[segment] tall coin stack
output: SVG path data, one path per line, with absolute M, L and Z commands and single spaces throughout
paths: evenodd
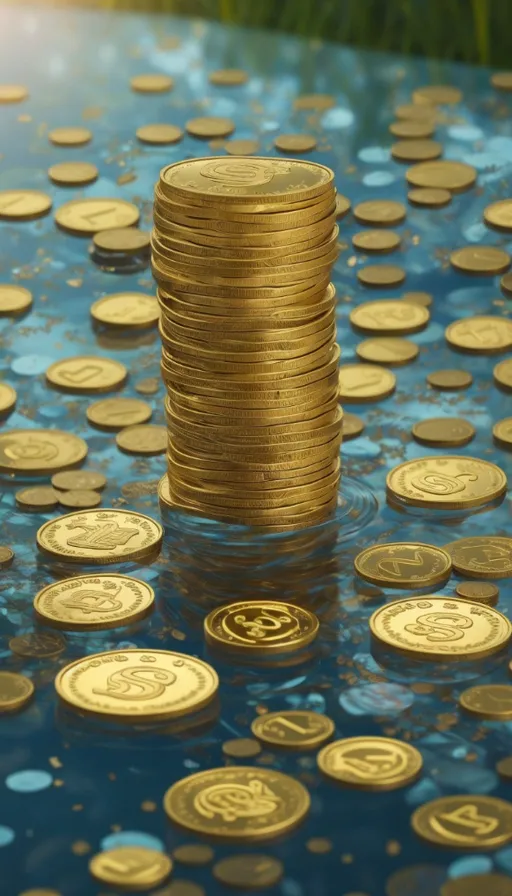
M 332 170 L 315 163 L 285 159 L 216 157 L 187 160 L 163 168 L 155 192 L 152 262 L 161 310 L 162 372 L 167 389 L 166 412 L 169 433 L 167 494 L 170 505 L 215 519 L 281 531 L 315 525 L 330 516 L 335 508 L 339 478 L 342 413 L 338 403 L 338 375 L 339 349 L 335 341 L 335 292 L 329 277 L 336 256 L 335 190 Z

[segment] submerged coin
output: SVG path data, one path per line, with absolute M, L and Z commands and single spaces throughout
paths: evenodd
M 409 121 L 430 121 L 434 123 L 436 119 L 436 110 L 434 105 L 426 103 L 419 104 L 413 103 L 401 104 L 395 108 L 394 113 L 398 119 Z
M 509 254 L 505 251 L 496 247 L 479 245 L 477 246 L 469 246 L 453 251 L 450 256 L 450 262 L 455 269 L 465 273 L 480 275 L 486 275 L 493 276 L 504 272 L 509 268 L 511 260 Z
M 416 161 L 424 161 L 438 158 L 442 153 L 443 148 L 441 143 L 430 139 L 404 139 L 392 145 L 391 150 L 391 155 L 395 160 L 407 162 Z
M 74 186 L 90 184 L 96 180 L 99 173 L 97 168 L 94 164 L 86 162 L 63 162 L 51 166 L 48 170 L 49 177 L 54 183 L 64 186 Z
M 98 232 L 93 235 L 93 243 L 95 248 L 103 252 L 122 253 L 130 255 L 150 249 L 150 235 L 148 231 L 142 231 L 134 227 L 122 227 Z
M 65 471 L 54 474 L 51 480 L 53 486 L 57 489 L 66 491 L 80 489 L 87 489 L 96 491 L 101 490 L 105 487 L 107 480 L 105 476 L 99 472 L 91 470 L 80 470 L 76 471 Z
M 323 748 L 317 756 L 317 762 L 321 771 L 330 778 L 349 786 L 364 790 L 393 790 L 408 785 L 417 779 L 421 772 L 423 762 L 421 754 L 416 748 L 402 741 L 380 736 L 349 737 L 333 742 Z
M 168 431 L 166 427 L 149 424 L 145 425 L 140 425 L 130 426 L 123 429 L 116 435 L 116 443 L 119 448 L 126 453 L 135 454 L 146 455 L 150 456 L 165 453 L 168 441 Z
M 97 491 L 88 489 L 72 489 L 60 493 L 58 500 L 59 504 L 70 509 L 81 508 L 86 509 L 98 506 L 101 502 L 101 496 Z
M 454 509 L 474 507 L 488 503 L 496 499 L 507 491 L 507 479 L 505 474 L 498 466 L 482 459 L 462 456 L 441 456 L 433 455 L 405 462 L 394 468 L 387 476 L 386 485 L 388 492 L 406 503 L 416 506 L 432 507 L 437 506 L 446 509 Z
M 392 226 L 400 223 L 406 218 L 406 208 L 401 202 L 390 200 L 367 200 L 355 206 L 353 211 L 355 219 L 363 224 L 368 224 Z
M 274 886 L 280 881 L 284 873 L 284 866 L 280 860 L 272 856 L 257 854 L 243 854 L 224 858 L 213 866 L 212 873 L 216 880 L 223 884 L 241 889 L 259 890 Z
M 311 151 L 315 149 L 317 144 L 317 138 L 311 135 L 303 134 L 281 134 L 275 138 L 274 143 L 275 147 L 279 150 L 286 153 L 298 153 Z
M 314 93 L 312 94 L 305 94 L 295 98 L 293 105 L 295 109 L 310 111 L 324 111 L 333 107 L 336 101 L 334 96 L 327 94 Z
M 156 145 L 168 145 L 176 143 L 183 139 L 184 133 L 182 129 L 176 125 L 166 124 L 150 124 L 139 127 L 136 132 L 136 136 L 141 142 Z
M 16 390 L 6 383 L 0 382 L 0 417 L 3 418 L 9 415 L 16 405 L 17 395 Z
M 365 427 L 365 423 L 361 418 L 354 414 L 343 412 L 342 430 L 343 440 L 346 441 L 358 437 L 363 431 Z
M 433 188 L 424 187 L 409 190 L 407 196 L 408 200 L 411 204 L 416 206 L 437 208 L 447 206 L 452 200 L 452 194 L 449 190 L 442 188 Z
M 500 230 L 508 232 L 512 231 L 512 199 L 504 199 L 492 203 L 484 209 L 484 220 L 486 224 Z
M 44 216 L 52 208 L 52 202 L 51 197 L 41 191 L 31 190 L 0 190 L 0 219 L 29 220 Z
M 138 74 L 130 79 L 130 85 L 131 89 L 137 92 L 148 93 L 158 93 L 170 91 L 174 85 L 173 79 L 169 76 L 164 74 L 151 72 L 153 73 Z
M 403 139 L 410 139 L 415 140 L 428 138 L 432 136 L 435 129 L 435 125 L 433 119 L 426 118 L 417 120 L 411 119 L 403 119 L 392 122 L 388 129 L 393 135 Z
M 511 896 L 512 892 L 512 883 L 509 876 L 492 872 L 475 875 L 460 877 L 446 881 L 441 888 L 440 892 L 440 896 L 483 896 Z
M 31 680 L 22 674 L 6 671 L 0 671 L 0 714 L 6 713 L 17 712 L 30 702 L 34 693 L 34 686 Z
M 4 472 L 22 472 L 30 474 L 46 473 L 77 466 L 83 461 L 87 454 L 87 445 L 85 441 L 73 434 L 56 429 L 16 429 L 0 433 L 0 470 Z
M 66 648 L 66 641 L 64 637 L 58 633 L 34 632 L 30 632 L 23 635 L 16 636 L 10 639 L 9 643 L 9 647 L 12 652 L 19 656 L 37 658 L 51 658 L 60 655 Z
M 0 104 L 5 103 L 16 103 L 24 100 L 29 96 L 27 88 L 21 85 L 9 84 L 0 84 Z
M 360 283 L 364 286 L 378 288 L 388 288 L 399 285 L 404 282 L 406 275 L 405 270 L 398 265 L 384 264 L 374 265 L 361 268 L 357 271 L 357 276 Z
M 251 726 L 252 734 L 265 744 L 296 750 L 306 750 L 316 748 L 332 737 L 335 727 L 333 721 L 323 714 L 305 710 L 284 710 L 280 712 L 265 713 L 252 721 Z
M 229 68 L 225 69 L 221 69 L 211 72 L 208 77 L 211 84 L 218 86 L 238 86 L 246 83 L 248 79 L 248 75 L 246 71 L 234 68 Z
M 35 486 L 22 489 L 16 492 L 15 497 L 17 505 L 24 509 L 45 512 L 56 507 L 58 502 L 58 494 L 52 487 L 46 486 Z
M 492 579 L 512 576 L 512 537 L 489 536 L 478 536 L 459 539 L 445 545 L 445 549 L 451 556 L 454 569 L 458 572 L 475 578 Z
M 457 391 L 470 387 L 473 381 L 472 375 L 468 372 L 463 370 L 449 369 L 447 370 L 441 370 L 432 372 L 427 375 L 427 381 L 430 386 L 441 391 Z
M 491 83 L 496 89 L 500 89 L 506 91 L 512 91 L 512 72 L 508 71 L 498 72 L 492 74 L 491 79 Z
M 467 850 L 475 851 L 496 849 L 512 841 L 512 803 L 495 797 L 485 795 L 463 794 L 442 797 L 423 804 L 412 814 L 411 823 L 416 834 L 431 844 L 459 850 Z
M 46 379 L 49 384 L 64 391 L 75 393 L 88 393 L 107 392 L 119 388 L 126 380 L 128 373 L 126 367 L 118 361 L 98 356 L 77 356 L 56 361 L 46 370 Z
M 94 878 L 101 883 L 127 890 L 144 890 L 156 887 L 165 881 L 170 875 L 172 868 L 172 861 L 168 856 L 158 850 L 140 846 L 129 845 L 107 849 L 93 856 L 89 862 L 89 871 Z
M 389 337 L 375 337 L 363 341 L 356 346 L 356 352 L 359 358 L 363 361 L 393 366 L 401 366 L 409 363 L 415 360 L 419 353 L 419 347 L 414 343 L 408 340 L 404 339 Z
M 373 334 L 379 334 L 388 336 L 409 334 L 419 332 L 427 326 L 430 316 L 428 309 L 420 305 L 395 299 L 381 299 L 376 301 L 366 302 L 359 305 L 350 312 L 350 323 L 356 329 L 363 332 Z
M 174 848 L 172 852 L 172 856 L 174 860 L 186 865 L 197 866 L 208 865 L 213 859 L 215 854 L 213 849 L 209 846 L 205 844 L 199 844 L 191 843 L 189 844 L 183 844 Z
M 215 768 L 189 775 L 175 783 L 164 795 L 164 808 L 172 822 L 195 833 L 242 843 L 249 841 L 255 842 L 273 839 L 291 831 L 301 823 L 309 811 L 310 799 L 308 792 L 298 780 L 273 769 L 255 767 L 231 766 L 227 768 Z
M 73 200 L 60 206 L 55 213 L 55 221 L 63 229 L 77 235 L 92 235 L 102 230 L 124 228 L 134 225 L 138 222 L 140 215 L 139 209 L 132 203 L 114 198 L 99 198 L 97 199 L 89 199 Z M 1 211 L 1 197 L 0 199 L 0 213 Z
M 436 160 L 434 161 L 421 162 L 407 169 L 406 176 L 407 182 L 414 187 L 440 188 L 448 190 L 453 193 L 463 192 L 473 186 L 477 177 L 476 169 L 465 163 L 453 161 Z
M 493 375 L 495 383 L 507 391 L 512 390 L 512 358 L 508 358 L 498 363 L 493 370 Z
M 147 616 L 153 610 L 154 598 L 153 589 L 146 583 L 135 578 L 116 574 L 100 574 L 96 575 L 77 576 L 65 579 L 47 586 L 37 593 L 33 603 L 35 611 L 41 621 L 53 627 L 69 630 L 104 630 L 128 625 Z
M 90 308 L 91 317 L 98 322 L 112 327 L 135 328 L 143 328 L 156 326 L 160 317 L 160 310 L 157 300 L 152 296 L 135 292 L 126 292 L 107 295 L 93 303 Z
M 414 90 L 412 96 L 414 103 L 422 104 L 443 105 L 454 105 L 460 103 L 463 97 L 462 93 L 460 89 L 451 85 L 427 85 Z
M 486 354 L 499 353 L 512 348 L 512 319 L 489 316 L 475 316 L 468 318 L 463 318 L 452 323 L 445 329 L 445 337 L 451 346 L 462 351 L 473 352 L 480 352 Z
M 120 397 L 101 400 L 90 405 L 86 411 L 87 418 L 90 423 L 102 429 L 113 431 L 121 430 L 126 427 L 147 422 L 152 417 L 152 409 L 149 404 L 139 399 L 125 398 Z
M 396 377 L 388 370 L 375 364 L 357 364 L 353 365 L 342 365 L 339 369 L 339 398 L 341 402 L 350 402 L 355 403 L 376 401 L 381 400 L 391 395 L 396 387 Z
M 192 136 L 203 139 L 209 139 L 229 136 L 235 129 L 235 124 L 231 119 L 227 118 L 211 116 L 205 116 L 187 120 L 185 125 L 186 131 Z
M 461 446 L 468 444 L 475 436 L 476 430 L 470 422 L 461 418 L 449 417 L 425 419 L 414 424 L 412 428 L 412 434 L 416 441 L 421 444 L 440 447 Z
M 494 425 L 492 430 L 494 439 L 500 446 L 508 449 L 512 448 L 512 416 L 499 421 Z
M 496 770 L 501 777 L 508 781 L 512 781 L 512 756 L 508 756 L 496 762 Z
M 270 655 L 298 650 L 308 645 L 317 637 L 319 626 L 318 618 L 305 608 L 282 602 L 249 600 L 237 602 L 217 608 L 210 612 L 204 620 L 204 630 L 206 641 L 216 647 L 262 655 Z
M 499 595 L 499 589 L 494 583 L 482 582 L 466 581 L 468 582 L 461 582 L 456 585 L 456 591 L 457 595 L 465 599 L 492 605 L 496 605 Z
M 352 238 L 352 243 L 355 249 L 368 253 L 383 253 L 392 252 L 400 246 L 401 239 L 400 235 L 393 231 L 383 230 L 367 230 L 356 233 Z
M 102 509 L 71 513 L 46 523 L 37 531 L 37 544 L 39 549 L 45 553 L 65 561 L 80 563 L 87 562 L 102 565 L 128 560 L 140 559 L 155 554 L 161 546 L 163 531 L 159 523 L 148 517 L 134 512 L 122 510 Z
M 84 145 L 90 142 L 93 136 L 91 131 L 84 127 L 61 127 L 49 131 L 48 136 L 51 143 L 61 146 L 79 146 Z
M 16 316 L 22 314 L 30 308 L 33 300 L 31 292 L 23 287 L 9 284 L 0 284 L 0 317 L 7 316 Z
M 489 684 L 473 686 L 462 692 L 459 698 L 459 703 L 462 709 L 469 713 L 482 719 L 500 721 L 507 721 L 512 720 L 512 685 Z
M 350 210 L 351 206 L 350 201 L 345 197 L 338 193 L 336 193 L 335 202 L 335 216 L 337 220 L 338 220 L 346 216 Z
M 10 568 L 14 560 L 15 555 L 13 550 L 9 547 L 4 545 L 0 545 L 0 570 Z
M 253 758 L 261 753 L 261 747 L 257 740 L 250 738 L 236 738 L 225 741 L 222 745 L 222 750 L 223 754 L 232 758 Z
M 500 287 L 503 294 L 508 298 L 512 297 L 512 272 L 508 272 L 501 277 L 500 282 Z
M 427 544 L 411 542 L 398 542 L 373 545 L 365 549 L 356 556 L 354 563 L 357 574 L 369 582 L 389 587 L 406 588 L 420 588 L 443 584 L 450 576 L 452 562 L 449 554 L 443 549 Z

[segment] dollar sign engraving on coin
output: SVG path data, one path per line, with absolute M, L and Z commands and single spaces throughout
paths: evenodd
M 270 159 L 252 159 L 248 160 L 224 159 L 208 160 L 200 169 L 201 176 L 205 177 L 226 187 L 262 186 L 271 182 L 276 173 L 287 173 L 290 169 L 290 165 L 278 166 Z
M 416 622 L 404 625 L 404 630 L 413 634 L 424 636 L 429 642 L 446 642 L 460 640 L 464 635 L 464 630 L 470 628 L 473 624 L 471 620 L 464 616 L 458 615 L 455 613 L 442 613 L 438 612 L 417 615 Z
M 198 813 L 206 818 L 211 819 L 218 815 L 225 822 L 229 822 L 244 818 L 264 818 L 278 809 L 281 802 L 280 798 L 268 785 L 256 779 L 248 780 L 247 784 L 237 783 L 214 784 L 200 791 L 194 799 L 194 807 Z
M 92 687 L 92 692 L 97 695 L 102 695 L 117 699 L 130 701 L 134 700 L 138 701 L 153 700 L 163 695 L 166 689 L 176 681 L 176 675 L 171 671 L 158 668 L 142 669 L 137 666 L 131 666 L 114 672 L 107 677 L 105 688 Z M 154 662 L 154 658 L 147 656 L 141 656 L 140 663 Z
M 121 590 L 121 586 L 115 587 L 111 594 L 104 591 L 96 591 L 92 589 L 85 589 L 74 593 L 61 601 L 62 605 L 71 609 L 79 609 L 86 615 L 92 613 L 114 612 L 123 606 L 122 601 L 116 599 Z

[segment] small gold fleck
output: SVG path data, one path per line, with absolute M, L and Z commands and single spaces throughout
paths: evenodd
M 54 779 L 53 784 L 56 787 L 60 787 L 64 785 L 64 780 L 60 779 Z
M 82 811 L 84 807 L 83 808 L 83 804 L 74 804 L 72 807 L 72 811 Z
M 85 855 L 91 851 L 91 846 L 87 841 L 81 840 L 77 840 L 72 845 L 72 852 L 76 855 Z
M 141 803 L 141 810 L 145 812 L 153 812 L 157 810 L 157 805 L 154 801 L 148 800 L 146 800 Z
M 333 847 L 332 841 L 327 838 L 323 837 L 314 837 L 309 839 L 306 843 L 306 848 L 311 852 L 315 854 L 325 854 L 331 851 Z
M 401 850 L 401 844 L 395 840 L 391 840 L 386 843 L 386 853 L 391 856 L 395 856 L 400 854 Z
M 52 767 L 55 768 L 61 768 L 63 764 L 62 763 L 59 759 L 58 757 L 53 756 L 49 758 L 49 762 Z
M 135 181 L 137 177 L 136 173 L 132 171 L 128 171 L 118 176 L 117 180 L 117 184 L 120 185 L 126 184 Z
M 351 864 L 353 861 L 353 856 L 350 854 L 342 854 L 341 857 L 341 862 L 344 864 Z

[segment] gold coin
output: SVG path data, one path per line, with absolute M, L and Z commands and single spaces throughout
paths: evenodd
M 0 317 L 7 316 L 16 316 L 22 314 L 30 308 L 32 304 L 32 295 L 30 291 L 22 287 L 8 284 L 0 284 Z
M 170 91 L 174 87 L 174 82 L 172 78 L 164 74 L 156 73 L 148 73 L 135 76 L 130 79 L 130 86 L 133 91 L 145 93 L 158 93 Z
M 436 110 L 434 105 L 426 103 L 418 104 L 402 104 L 395 108 L 394 113 L 397 118 L 409 121 L 425 121 L 432 120 L 433 123 L 436 118 Z
M 0 104 L 5 103 L 16 103 L 24 100 L 29 96 L 27 88 L 21 85 L 4 84 L 0 84 Z
M 99 428 L 109 431 L 118 431 L 127 427 L 147 422 L 152 417 L 152 410 L 149 404 L 141 400 L 122 397 L 118 398 L 104 399 L 90 405 L 86 411 L 88 421 Z
M 433 297 L 430 293 L 419 291 L 415 291 L 411 292 L 407 292 L 402 295 L 402 301 L 403 301 L 422 306 L 428 308 L 432 305 L 433 301 Z
M 403 119 L 395 121 L 389 126 L 389 130 L 393 135 L 402 139 L 425 139 L 430 137 L 434 134 L 435 126 L 433 120 L 426 118 L 417 120 L 411 119 Z
M 214 850 L 209 846 L 205 844 L 193 844 L 183 844 L 176 847 L 172 852 L 172 858 L 176 861 L 186 865 L 197 866 L 207 865 L 214 859 Z
M 512 345 L 512 320 L 498 317 L 482 315 L 465 318 L 455 321 L 446 328 L 445 336 L 449 344 L 454 348 L 469 352 L 480 352 L 486 354 L 498 353 L 510 349 Z
M 52 202 L 51 197 L 41 191 L 31 190 L 0 190 L 0 219 L 29 220 L 41 217 L 47 214 L 52 206 Z
M 457 584 L 456 589 L 457 595 L 465 599 L 492 605 L 496 605 L 499 595 L 499 589 L 495 584 L 486 582 L 469 582 L 462 582 Z
M 46 371 L 46 379 L 49 384 L 63 391 L 79 394 L 85 394 L 110 391 L 118 388 L 125 383 L 128 373 L 126 367 L 118 361 L 98 356 L 78 356 L 67 358 L 53 363 Z
M 94 164 L 86 162 L 63 162 L 51 166 L 48 170 L 49 177 L 54 183 L 64 186 L 74 186 L 90 184 L 96 180 L 99 173 L 97 168 Z
M 407 162 L 437 159 L 442 153 L 442 144 L 436 141 L 429 139 L 405 139 L 393 144 L 391 148 L 391 155 L 395 160 Z
M 327 94 L 305 94 L 295 98 L 293 105 L 295 109 L 306 111 L 324 111 L 333 107 L 336 101 L 334 96 Z
M 496 442 L 502 447 L 508 449 L 512 448 L 512 417 L 509 417 L 497 422 L 493 427 L 493 436 Z
M 323 748 L 317 755 L 317 763 L 322 773 L 337 782 L 363 790 L 380 791 L 392 790 L 409 785 L 419 777 L 423 764 L 422 754 L 414 747 L 402 741 L 386 737 L 374 736 L 346 738 L 332 742 Z
M 9 473 L 22 472 L 29 474 L 47 473 L 77 466 L 83 461 L 87 454 L 87 445 L 84 440 L 70 433 L 54 429 L 16 429 L 0 433 L 0 471 Z
M 274 146 L 279 150 L 286 153 L 295 153 L 308 152 L 314 150 L 317 145 L 317 138 L 311 135 L 303 134 L 281 134 L 274 139 Z
M 34 693 L 34 686 L 31 680 L 22 674 L 5 671 L 0 671 L 0 714 L 6 713 L 17 712 L 30 702 Z
M 359 358 L 363 361 L 393 366 L 401 366 L 409 363 L 415 360 L 419 353 L 419 347 L 408 340 L 404 339 L 389 337 L 376 337 L 362 341 L 356 347 L 356 352 Z
M 452 198 L 452 194 L 448 189 L 440 188 L 419 187 L 414 189 L 409 190 L 407 196 L 409 202 L 413 205 L 424 207 L 443 207 L 451 203 Z
M 508 232 L 512 231 L 512 200 L 508 199 L 504 199 L 492 203 L 484 209 L 484 220 L 487 225 L 500 230 Z
M 472 385 L 473 379 L 469 372 L 462 370 L 443 370 L 435 371 L 427 375 L 427 381 L 430 386 L 441 391 L 456 391 L 465 389 Z
M 399 588 L 421 588 L 444 584 L 450 576 L 452 561 L 446 550 L 428 544 L 412 542 L 398 542 L 373 545 L 365 549 L 355 557 L 354 566 L 357 574 L 365 580 L 375 584 Z
M 497 89 L 508 91 L 512 91 L 512 72 L 505 71 L 503 72 L 499 72 L 493 73 L 490 80 L 492 85 Z
M 222 750 L 223 754 L 232 758 L 253 758 L 261 753 L 261 747 L 257 740 L 250 738 L 238 738 L 225 741 L 222 745 Z
M 15 555 L 13 550 L 9 547 L 0 544 L 0 570 L 9 568 L 12 564 L 14 560 Z
M 129 560 L 139 559 L 155 554 L 161 546 L 163 531 L 159 523 L 144 515 L 124 510 L 102 509 L 104 510 L 89 510 L 67 514 L 44 524 L 37 532 L 37 545 L 42 552 L 65 561 L 80 563 L 87 562 L 102 565 Z
M 407 170 L 406 175 L 407 182 L 413 187 L 442 188 L 455 193 L 463 192 L 473 186 L 477 177 L 476 169 L 465 163 L 453 161 L 438 160 L 436 161 L 420 162 Z
M 440 892 L 440 896 L 482 896 L 485 892 L 485 896 L 511 896 L 512 890 L 512 885 L 509 876 L 497 873 L 485 873 L 469 876 L 464 875 L 460 878 L 451 879 L 442 884 Z
M 80 508 L 86 509 L 98 506 L 101 502 L 101 496 L 97 491 L 86 489 L 71 489 L 60 494 L 58 500 L 60 505 L 71 509 Z
M 231 766 L 226 768 L 214 768 L 192 774 L 178 781 L 164 795 L 164 809 L 172 822 L 194 833 L 233 842 L 255 842 L 273 839 L 291 831 L 299 825 L 309 812 L 310 800 L 308 792 L 298 780 L 273 769 L 256 767 Z
M 214 669 L 206 663 L 194 657 L 170 651 L 149 649 L 122 649 L 90 655 L 71 663 L 63 668 L 56 677 L 55 686 L 61 701 L 82 713 L 107 717 L 112 720 L 146 723 L 179 717 L 200 710 L 213 700 L 218 690 L 218 678 Z
M 396 265 L 382 264 L 360 268 L 357 272 L 358 279 L 361 284 L 368 287 L 379 288 L 379 287 L 386 288 L 399 285 L 404 282 L 407 273 L 400 267 Z
M 500 760 L 496 764 L 496 769 L 499 775 L 503 778 L 508 781 L 512 780 L 512 756 L 508 756 Z
M 439 85 L 427 85 L 414 90 L 412 96 L 414 103 L 423 104 L 431 104 L 435 106 L 440 105 L 454 105 L 462 102 L 462 92 L 457 88 L 453 86 Z
M 346 441 L 358 437 L 363 431 L 365 427 L 364 421 L 361 418 L 354 414 L 343 412 L 342 431 L 343 440 Z
M 267 656 L 301 649 L 309 644 L 317 637 L 319 626 L 318 618 L 307 609 L 282 602 L 250 600 L 237 602 L 215 609 L 208 614 L 204 621 L 204 632 L 206 641 L 214 646 L 230 650 Z
M 445 545 L 445 549 L 451 556 L 454 569 L 458 572 L 476 578 L 502 578 L 512 576 L 512 538 L 496 536 L 476 536 L 456 540 Z
M 233 856 L 222 859 L 213 866 L 212 873 L 216 880 L 222 884 L 240 889 L 259 890 L 274 886 L 280 881 L 284 873 L 283 863 L 278 859 L 272 856 L 251 853 Z
M 388 336 L 410 334 L 423 330 L 429 322 L 430 316 L 428 309 L 422 306 L 396 299 L 383 299 L 360 304 L 350 312 L 350 322 L 354 328 L 363 332 L 379 334 Z
M 455 661 L 475 660 L 503 650 L 508 644 L 512 635 L 512 626 L 508 619 L 493 607 L 476 604 L 472 601 L 444 596 L 428 596 L 396 600 L 380 608 L 373 613 L 369 621 L 372 637 L 381 644 L 406 656 L 419 657 L 425 661 Z
M 320 713 L 306 710 L 284 710 L 280 712 L 266 713 L 254 719 L 251 725 L 251 731 L 258 740 L 266 744 L 293 750 L 307 750 L 316 748 L 331 738 L 335 729 L 333 721 L 328 717 Z
M 239 156 L 252 155 L 258 152 L 260 145 L 258 140 L 254 139 L 235 139 L 227 142 L 224 146 L 225 151 L 230 155 Z
M 482 459 L 462 456 L 441 456 L 433 455 L 408 461 L 397 466 L 387 475 L 386 484 L 388 493 L 410 505 L 428 507 L 438 507 L 444 509 L 461 509 L 483 505 L 496 499 L 507 491 L 507 479 L 504 472 L 496 465 Z
M 502 273 L 508 269 L 511 260 L 509 254 L 503 250 L 492 246 L 482 246 L 470 246 L 459 249 L 451 253 L 450 258 L 450 262 L 455 269 L 464 273 L 468 273 L 478 275 L 494 275 Z
M 32 632 L 11 638 L 9 642 L 9 647 L 12 652 L 19 656 L 34 658 L 51 658 L 60 655 L 66 648 L 66 641 L 64 637 L 57 633 Z
M 6 383 L 0 382 L 0 417 L 3 418 L 9 415 L 15 407 L 17 399 L 17 393 L 11 386 Z
M 148 584 L 135 578 L 116 574 L 100 574 L 94 575 L 77 576 L 65 579 L 47 586 L 37 593 L 33 602 L 36 614 L 40 621 L 55 628 L 80 631 L 91 630 L 104 630 L 127 625 L 144 618 L 152 611 L 154 602 L 154 591 Z
M 150 249 L 150 236 L 149 232 L 139 230 L 133 227 L 124 227 L 101 231 L 93 235 L 93 243 L 95 248 L 105 252 L 109 252 L 131 254 L 135 254 Z
M 357 249 L 367 253 L 385 253 L 392 252 L 400 246 L 401 239 L 399 234 L 392 231 L 382 230 L 370 230 L 366 231 L 361 231 L 355 234 L 352 238 L 352 245 Z
M 172 868 L 172 861 L 168 856 L 158 850 L 139 846 L 119 846 L 111 849 L 107 849 L 93 856 L 89 863 L 89 870 L 94 879 L 103 884 L 121 888 L 125 890 L 144 890 L 155 887 L 163 883 L 170 875 Z
M 168 432 L 166 427 L 149 424 L 147 425 L 136 425 L 123 428 L 116 436 L 116 444 L 123 451 L 130 454 L 151 455 L 164 454 L 167 448 Z
M 339 398 L 341 402 L 351 402 L 355 403 L 377 401 L 389 397 L 396 389 L 396 378 L 394 374 L 384 368 L 374 364 L 355 364 L 353 365 L 342 365 L 339 369 Z
M 512 358 L 505 359 L 496 365 L 493 370 L 493 376 L 496 384 L 507 391 L 512 390 Z
M 503 275 L 500 281 L 500 287 L 503 294 L 508 298 L 512 297 L 512 271 Z
M 51 480 L 52 486 L 57 489 L 68 491 L 78 489 L 87 489 L 95 491 L 100 491 L 105 487 L 107 480 L 103 474 L 96 471 L 88 470 L 79 470 L 77 471 L 67 471 L 59 472 L 53 475 Z
M 55 213 L 55 220 L 59 227 L 76 235 L 92 235 L 100 231 L 111 229 L 125 228 L 137 224 L 140 214 L 138 208 L 133 204 L 123 200 L 112 198 L 100 198 L 96 199 L 89 199 L 73 200 L 60 206 Z M 1 194 L 0 196 L 0 215 L 1 213 Z
M 176 125 L 164 124 L 152 124 L 139 127 L 136 132 L 136 136 L 141 142 L 154 145 L 168 145 L 177 143 L 183 139 L 184 133 L 182 129 Z
M 337 220 L 338 220 L 346 216 L 350 210 L 351 206 L 350 201 L 345 197 L 337 193 L 335 199 L 335 216 Z
M 46 486 L 36 486 L 25 488 L 16 492 L 15 497 L 17 505 L 23 509 L 44 512 L 52 509 L 56 507 L 58 502 L 58 497 L 57 493 L 52 487 Z
M 248 74 L 244 70 L 232 68 L 222 69 L 209 73 L 209 79 L 210 83 L 219 86 L 238 86 L 246 83 L 248 79 Z
M 460 850 L 493 850 L 505 845 L 512 840 L 512 804 L 499 798 L 484 795 L 463 794 L 442 797 L 423 804 L 412 814 L 411 821 L 413 829 L 417 835 L 430 844 Z
M 425 445 L 437 447 L 449 447 L 466 445 L 474 438 L 476 431 L 470 422 L 461 418 L 449 417 L 425 419 L 414 424 L 412 428 L 412 434 L 416 441 Z
M 89 129 L 82 127 L 62 127 L 51 130 L 47 135 L 51 143 L 61 146 L 79 146 L 84 145 L 90 142 L 92 138 L 92 133 Z
M 464 710 L 481 719 L 500 721 L 507 721 L 512 720 L 512 685 L 489 684 L 473 686 L 462 692 L 459 698 L 459 704 Z
M 406 207 L 400 202 L 389 200 L 368 200 L 355 206 L 353 210 L 354 216 L 359 223 L 387 226 L 392 226 L 400 223 L 406 218 Z
M 158 392 L 161 384 L 161 379 L 154 377 L 149 377 L 139 380 L 135 385 L 135 389 L 138 393 L 148 395 L 153 395 Z M 143 420 L 129 420 L 122 424 L 124 425 L 135 424 L 135 423 L 146 422 Z
M 156 326 L 160 317 L 160 312 L 157 300 L 152 296 L 136 292 L 127 292 L 108 295 L 94 302 L 90 308 L 91 317 L 98 322 L 106 325 L 126 328 L 144 328 Z
M 212 116 L 205 116 L 187 120 L 185 125 L 186 131 L 192 136 L 202 139 L 209 139 L 229 136 L 235 129 L 235 125 L 232 119 Z

